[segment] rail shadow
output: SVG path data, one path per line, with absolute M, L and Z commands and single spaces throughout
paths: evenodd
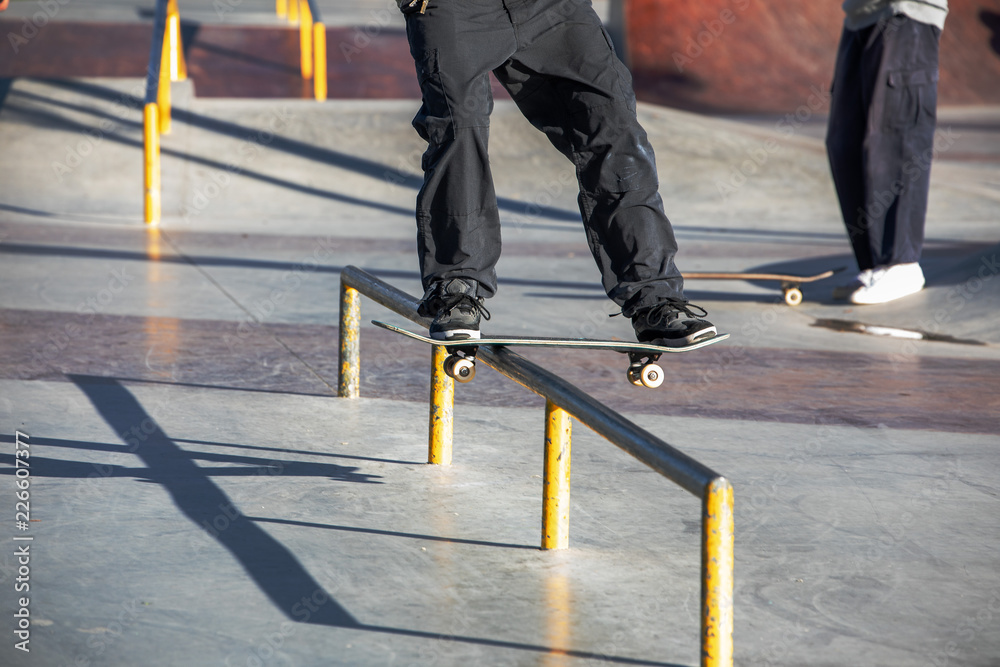
M 268 522 L 317 528 L 446 541 L 495 547 L 528 548 L 523 546 L 429 536 L 332 525 L 251 517 L 230 510 L 227 528 L 209 534 L 236 559 L 254 583 L 290 621 L 389 635 L 605 661 L 612 664 L 683 667 L 679 664 L 482 637 L 424 631 L 362 622 L 327 591 L 285 546 L 261 528 L 258 523 Z M 125 444 L 116 445 L 59 440 L 33 439 L 33 444 L 133 453 L 143 462 L 144 468 L 114 468 L 116 473 L 134 475 L 163 486 L 184 516 L 197 526 L 212 525 L 222 508 L 235 508 L 234 502 L 210 479 L 220 471 L 205 470 L 194 462 L 206 456 L 185 451 L 163 431 L 134 395 L 117 380 L 83 375 L 69 375 L 70 379 L 89 400 L 97 413 L 116 433 L 120 433 Z M 65 461 L 48 475 L 79 478 L 83 472 L 93 474 L 94 464 Z M 141 425 L 145 438 L 137 446 L 128 444 L 125 435 Z M 5 433 L 0 440 L 13 441 L 13 436 Z M 348 481 L 373 481 L 359 477 Z M 311 600 L 314 604 L 304 607 L 303 603 Z M 57 461 L 48 459 L 47 468 Z
M 423 177 L 396 169 L 377 161 L 317 146 L 298 140 L 275 134 L 273 140 L 267 144 L 269 149 L 282 151 L 301 158 L 335 166 L 397 185 L 419 190 L 423 183 Z M 172 113 L 173 119 L 204 130 L 241 140 L 257 134 L 258 130 L 229 121 L 218 119 L 174 106 Z M 61 79 L 43 79 L 46 84 L 106 101 L 118 102 L 141 108 L 143 100 L 91 82 Z M 534 217 L 540 217 L 579 222 L 579 212 L 505 198 L 497 197 L 499 208 L 510 212 L 522 213 L 530 206 Z

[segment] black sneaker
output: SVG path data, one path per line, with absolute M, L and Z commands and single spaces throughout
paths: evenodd
M 683 347 L 717 335 L 717 329 L 712 323 L 701 318 L 707 315 L 707 311 L 700 307 L 680 299 L 667 299 L 632 316 L 633 325 L 638 341 L 670 347 Z
M 480 339 L 480 318 L 490 319 L 490 315 L 482 305 L 483 299 L 477 296 L 477 284 L 473 281 L 456 278 L 437 282 L 427 293 L 418 308 L 418 314 L 435 318 L 429 328 L 430 337 L 439 340 L 464 339 Z

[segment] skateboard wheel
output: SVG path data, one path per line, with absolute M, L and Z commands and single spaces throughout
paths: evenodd
M 656 388 L 660 386 L 664 379 L 664 373 L 661 367 L 656 364 L 650 363 L 640 366 L 634 366 L 629 368 L 627 372 L 627 379 L 635 386 L 650 388 Z
M 784 290 L 784 299 L 787 305 L 792 306 L 796 306 L 802 303 L 803 299 L 803 295 L 800 289 L 796 287 Z
M 661 367 L 656 364 L 647 364 L 641 368 L 640 378 L 642 385 L 648 388 L 657 388 L 663 383 L 664 377 L 664 373 Z
M 473 360 L 468 358 L 462 357 L 451 356 L 446 359 L 444 366 L 445 373 L 456 381 L 462 383 L 470 382 L 475 376 L 475 364 Z

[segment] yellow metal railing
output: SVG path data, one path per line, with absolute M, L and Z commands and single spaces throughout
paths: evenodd
M 568 547 L 572 417 L 698 497 L 702 504 L 701 593 L 701 667 L 733 667 L 734 497 L 730 481 L 642 429 L 552 373 L 503 347 L 480 346 L 477 358 L 504 375 L 546 399 L 545 424 L 542 528 L 541 549 L 564 549 Z M 351 265 L 341 272 L 339 397 L 353 398 L 360 396 L 360 294 L 425 327 L 430 320 L 417 314 L 417 299 Z M 448 352 L 443 346 L 432 346 L 428 463 L 451 464 L 454 380 L 443 371 Z
M 186 80 L 187 76 L 181 41 L 179 12 L 176 0 L 158 0 L 155 8 L 153 35 L 147 73 L 147 81 L 143 113 L 144 133 L 144 219 L 147 224 L 157 225 L 161 216 L 161 187 L 160 136 L 171 131 L 171 82 Z
M 187 80 L 187 69 L 184 57 L 177 0 L 157 0 L 154 15 L 152 43 L 147 70 L 147 81 L 143 114 L 144 134 L 144 221 L 153 226 L 160 222 L 162 211 L 160 137 L 171 131 L 171 82 Z M 307 80 L 312 79 L 315 100 L 322 101 L 327 97 L 326 30 L 313 0 L 276 0 L 278 16 L 287 16 L 290 21 L 299 23 L 302 77 Z
M 299 23 L 300 49 L 300 67 L 302 79 L 312 80 L 314 97 L 318 102 L 327 99 L 327 74 L 326 29 L 314 0 L 276 0 L 276 14 L 292 23 Z

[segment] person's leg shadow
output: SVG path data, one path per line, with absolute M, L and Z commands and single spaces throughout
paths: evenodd
M 164 487 L 180 511 L 196 526 L 211 525 L 223 509 L 235 504 L 191 458 L 188 454 L 163 432 L 134 396 L 116 380 L 91 376 L 71 375 L 71 379 L 87 397 L 104 420 L 119 434 L 127 434 L 135 427 L 142 427 L 142 433 L 147 436 L 134 451 L 148 469 L 148 478 Z M 216 533 L 214 538 L 233 555 L 253 581 L 291 621 L 350 628 L 360 628 L 359 622 L 324 589 L 289 550 L 252 521 L 238 513 L 225 529 Z

